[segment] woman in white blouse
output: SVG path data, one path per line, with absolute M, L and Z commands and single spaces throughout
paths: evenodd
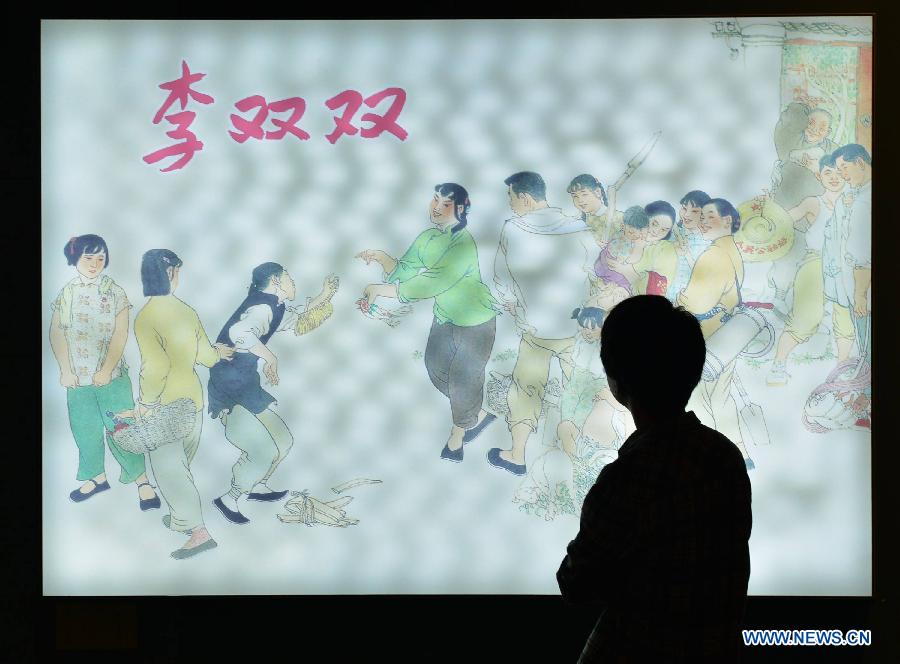
M 75 268 L 77 275 L 63 287 L 54 301 L 50 330 L 51 346 L 60 368 L 60 383 L 66 388 L 69 422 L 79 453 L 77 477 L 83 485 L 69 494 L 72 501 L 81 502 L 110 488 L 105 472 L 105 441 L 121 469 L 119 480 L 122 484 L 137 483 L 141 510 L 160 508 L 160 501 L 145 475 L 145 456 L 121 449 L 108 434 L 115 426 L 108 414 L 133 409 L 132 387 L 123 354 L 128 335 L 130 303 L 123 289 L 103 272 L 109 264 L 109 252 L 103 237 L 89 234 L 70 238 L 63 250 L 69 265 Z

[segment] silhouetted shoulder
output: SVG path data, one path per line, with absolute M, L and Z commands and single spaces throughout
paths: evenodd
M 655 491 L 659 488 L 703 482 L 713 477 L 746 475 L 746 467 L 739 449 L 734 443 L 721 433 L 700 423 L 692 412 L 687 412 L 677 420 L 659 424 L 646 431 L 635 432 L 620 449 L 618 459 L 604 468 L 611 480 L 628 483 L 635 480 Z
M 704 442 L 710 453 L 710 462 L 719 463 L 724 467 L 746 475 L 746 464 L 738 448 L 733 441 L 718 431 L 698 422 L 697 424 L 699 437 Z

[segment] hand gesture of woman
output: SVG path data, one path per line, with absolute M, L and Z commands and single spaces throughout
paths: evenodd
M 218 356 L 221 360 L 231 361 L 233 357 L 235 351 L 234 347 L 221 343 L 216 343 L 212 345 L 215 349 Z
M 393 271 L 396 267 L 397 261 L 385 252 L 381 250 L 365 250 L 356 255 L 356 257 L 362 259 L 367 265 L 374 261 L 381 265 L 384 272 L 389 273 Z

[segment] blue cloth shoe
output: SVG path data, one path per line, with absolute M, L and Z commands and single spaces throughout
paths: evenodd
M 745 464 L 747 471 L 751 470 L 755 468 L 755 465 L 753 461 L 749 457 L 745 460 Z
M 446 444 L 441 453 L 441 458 L 454 462 L 458 463 L 463 461 L 464 455 L 464 449 L 462 445 L 458 450 L 452 451 L 449 448 Z
M 211 538 L 210 539 L 195 547 L 188 549 L 181 548 L 171 553 L 171 557 L 179 560 L 188 558 L 203 552 L 217 547 L 216 541 Z
M 157 509 L 161 507 L 161 502 L 157 494 L 152 499 L 147 499 L 139 498 L 140 508 L 143 511 L 147 511 L 153 509 Z M 152 487 L 149 482 L 145 482 L 138 485 L 138 487 L 146 485 Z
M 79 488 L 70 493 L 70 499 L 76 503 L 84 501 L 98 493 L 108 490 L 110 486 L 107 480 L 99 484 L 90 478 L 88 481 L 94 483 L 94 489 L 87 493 L 82 493 Z
M 225 506 L 220 497 L 213 500 L 213 504 L 223 515 L 230 522 L 237 524 L 245 524 L 249 522 L 249 519 L 240 513 L 232 510 Z
M 250 492 L 247 497 L 250 500 L 268 502 L 277 501 L 285 497 L 289 491 L 285 490 L 283 491 L 277 491 L 261 493 Z
M 495 420 L 497 419 L 495 415 L 488 412 L 482 421 L 474 427 L 466 431 L 463 436 L 463 442 L 465 443 L 470 442 L 479 436 L 481 432 Z
M 522 464 L 516 464 L 505 460 L 500 456 L 501 448 L 492 448 L 488 451 L 487 456 L 488 462 L 493 466 L 503 469 L 517 476 L 521 476 L 526 474 L 526 465 Z

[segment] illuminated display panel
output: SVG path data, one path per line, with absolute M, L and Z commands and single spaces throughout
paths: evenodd
M 52 595 L 231 594 L 550 594 L 585 492 L 631 430 L 630 418 L 607 394 L 591 327 L 623 295 L 655 291 L 691 308 L 710 287 L 691 272 L 716 232 L 703 212 L 693 220 L 690 191 L 729 201 L 743 222 L 731 240 L 742 260 L 741 307 L 707 308 L 707 373 L 690 407 L 742 446 L 754 489 L 751 593 L 773 595 L 867 595 L 871 593 L 870 334 L 871 29 L 868 17 L 723 20 L 296 22 L 136 22 L 46 21 L 42 23 L 42 236 L 44 593 Z M 556 339 L 540 397 L 515 394 L 514 367 L 541 367 L 522 337 Z M 471 427 L 481 408 L 497 417 L 460 453 L 443 449 L 454 422 Z M 520 464 L 489 451 L 513 447 L 507 419 L 535 422 Z M 224 330 L 239 353 L 221 364 L 199 328 L 213 344 Z M 204 550 L 187 560 L 172 560 L 190 528 Z M 451 340 L 431 331 L 434 318 L 468 330 Z M 126 415 L 134 398 L 150 405 L 140 422 Z M 572 320 L 572 311 L 587 305 L 597 313 Z M 668 237 L 665 206 L 679 219 Z M 607 226 L 604 202 L 619 211 Z M 100 439 L 111 428 L 115 451 Z

